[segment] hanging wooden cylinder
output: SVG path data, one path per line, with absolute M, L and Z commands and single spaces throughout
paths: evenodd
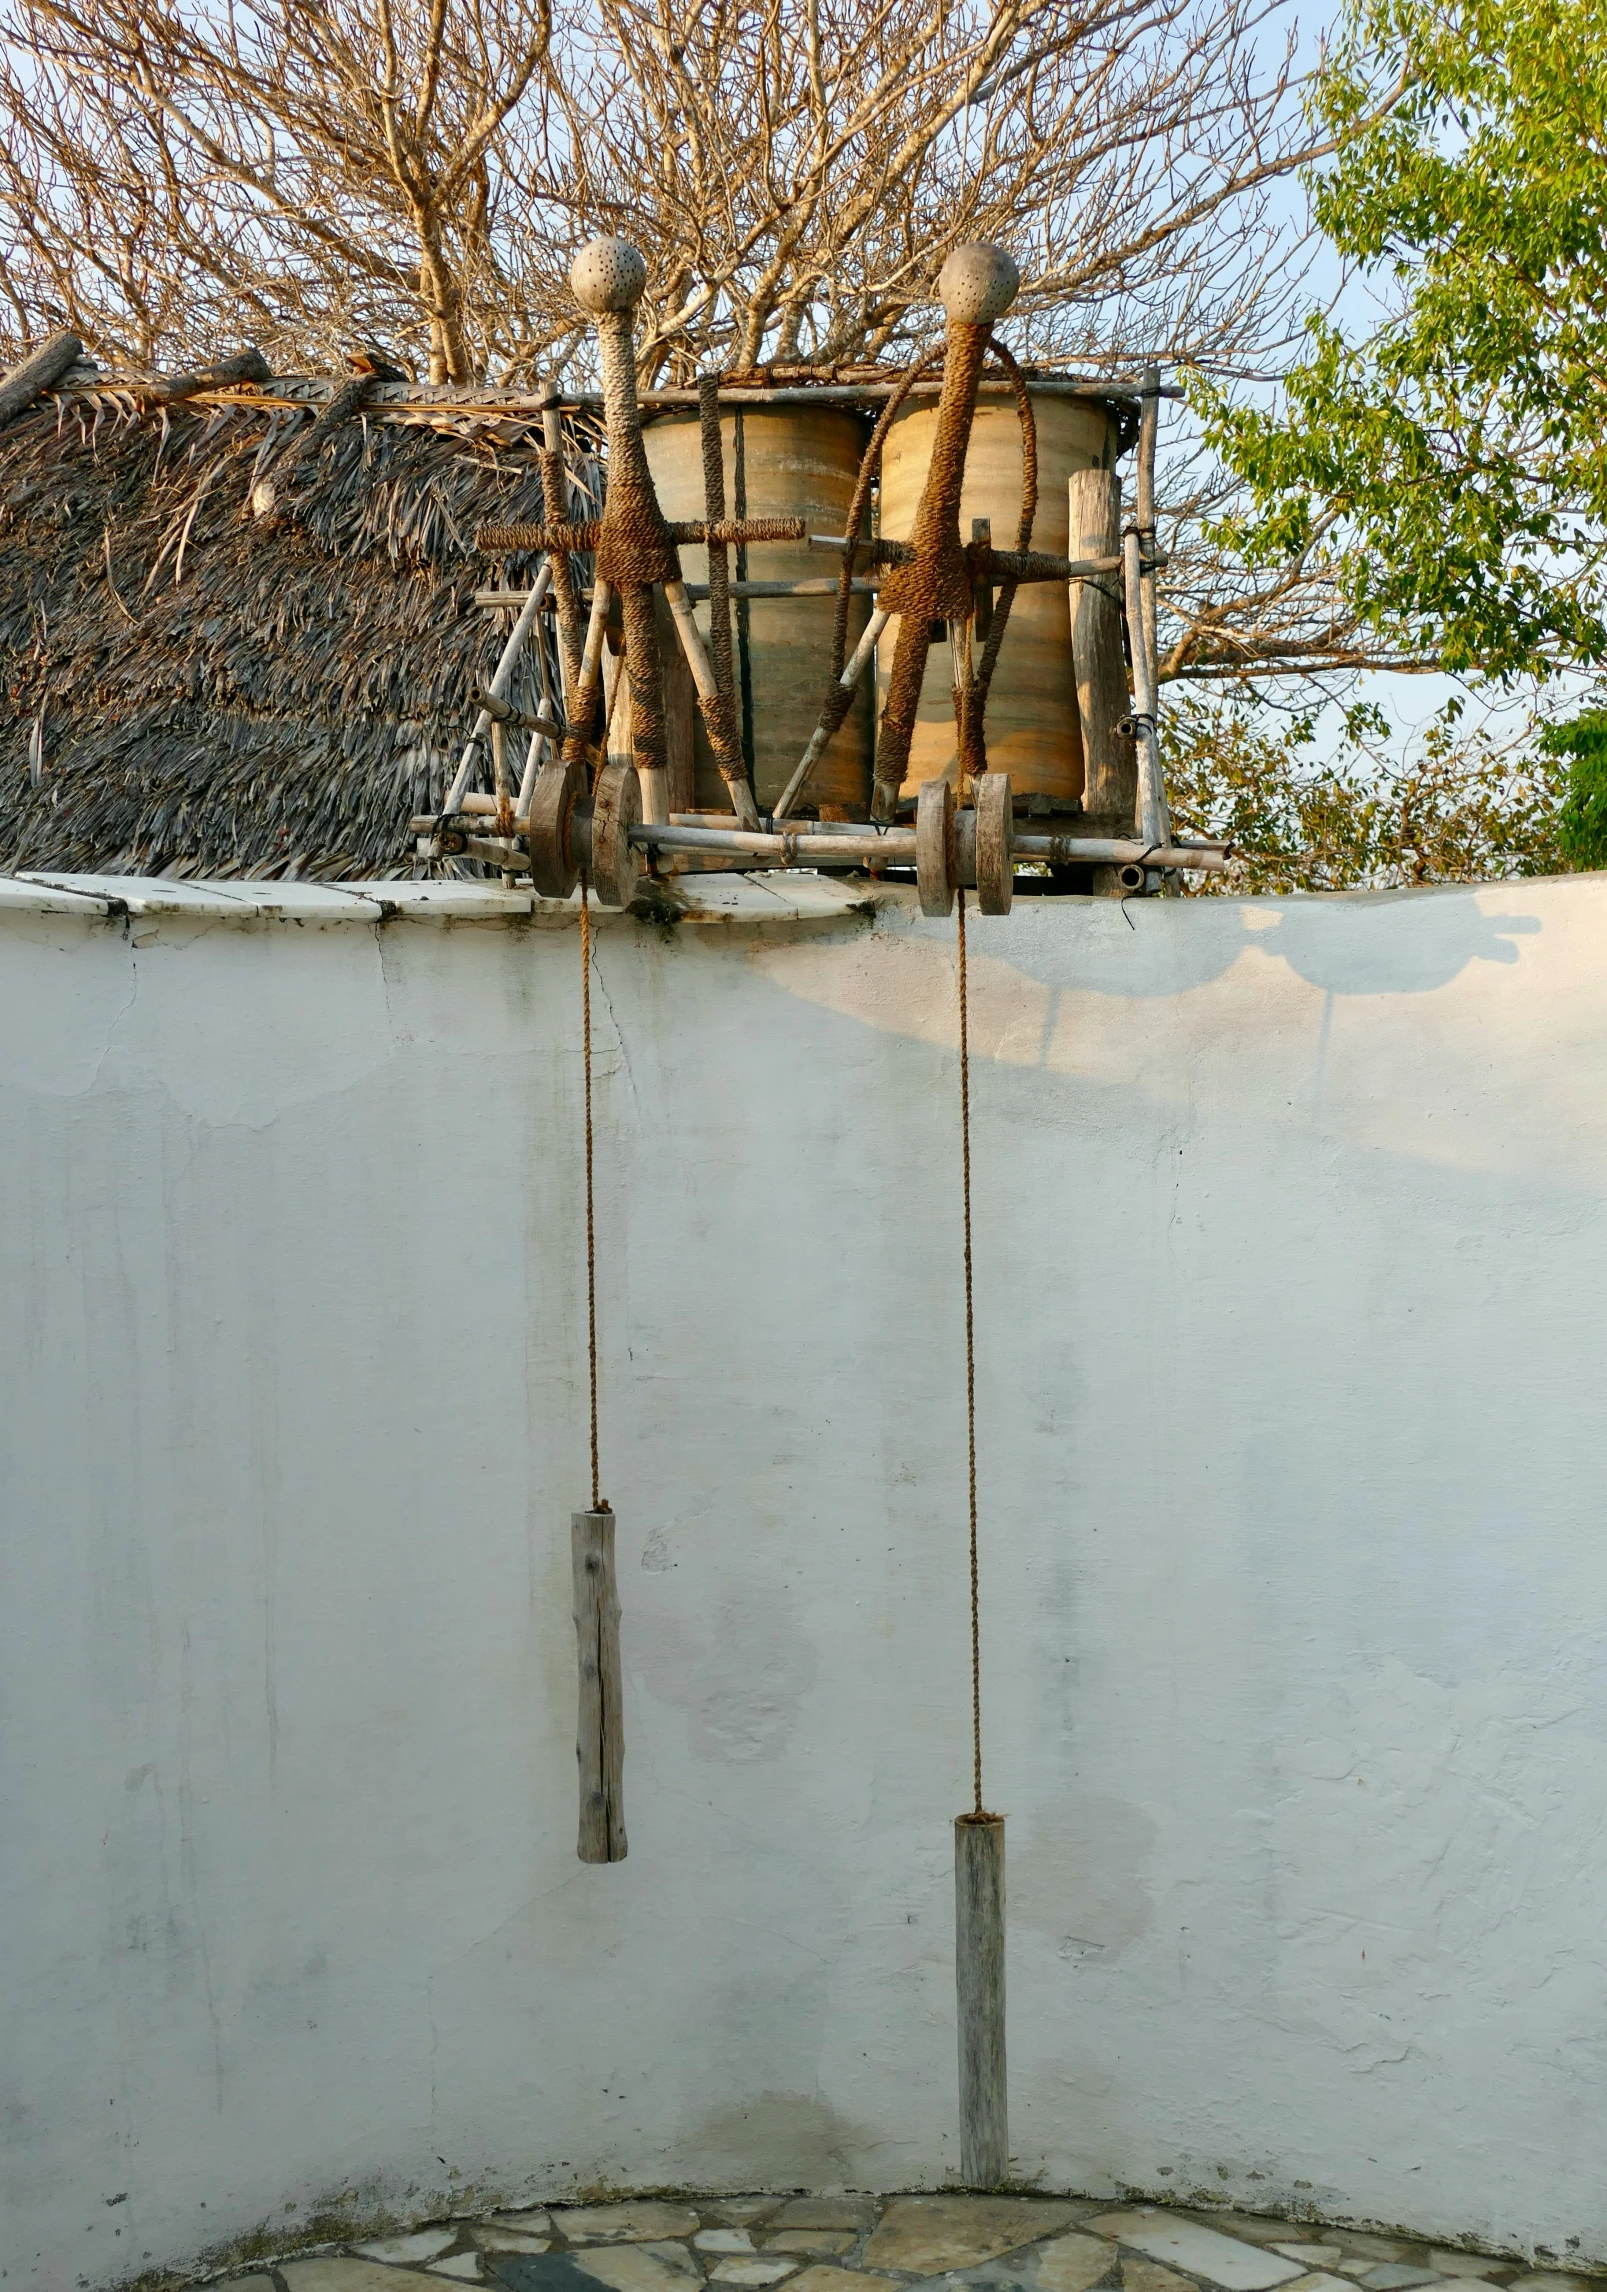
M 779 799 L 814 729 L 830 670 L 834 599 L 821 597 L 736 599 L 732 612 L 738 722 L 760 812 L 768 812 Z M 851 408 L 823 405 L 720 409 L 726 500 L 733 518 L 804 517 L 811 532 L 843 533 L 869 425 Z M 867 678 L 846 720 L 814 769 L 804 810 L 857 819 L 868 817 L 874 701 Z M 690 413 L 659 416 L 643 432 L 648 462 L 664 513 L 671 521 L 703 517 L 705 497 L 699 417 Z M 767 545 L 748 557 L 748 578 L 780 582 L 830 577 L 834 560 L 800 545 Z M 693 729 L 696 807 L 726 812 L 730 803 L 700 720 Z M 707 550 L 688 544 L 680 550 L 684 579 L 693 584 L 707 583 Z M 853 598 L 847 639 L 851 651 L 869 618 L 870 599 Z M 699 628 L 708 632 L 708 604 L 697 605 Z M 733 579 L 741 569 L 733 552 Z
M 619 1627 L 620 1613 L 615 1574 L 615 1515 L 606 1507 L 572 1513 L 572 1571 L 579 1679 L 577 1758 L 579 1773 L 578 1859 L 595 1864 L 625 1860 L 627 1843 L 623 1812 L 623 1706 Z
M 1001 2187 L 1008 2175 L 1008 2124 L 1005 2022 L 1005 1850 L 1003 1817 L 972 1812 L 955 1821 L 956 1955 L 962 2181 L 972 2189 Z
M 1064 585 L 1046 582 L 1019 588 L 987 702 L 986 738 L 989 769 L 1009 774 L 1016 798 L 1047 798 L 1055 808 L 1074 809 L 1082 795 L 1083 769 L 1069 599 Z M 1068 479 L 1072 470 L 1113 465 L 1118 442 L 1114 412 L 1105 401 L 1034 390 L 1039 482 L 1032 546 L 1045 552 L 1065 555 L 1068 535 Z M 1021 431 L 1014 398 L 988 394 L 977 405 L 967 456 L 960 514 L 961 537 L 969 540 L 974 518 L 988 518 L 995 547 L 1014 547 L 1021 502 Z M 880 531 L 889 538 L 908 539 L 926 478 L 935 428 L 935 406 L 919 402 L 894 420 L 882 460 Z M 951 647 L 934 642 L 928 658 L 903 795 L 912 798 L 927 777 L 957 775 Z M 897 640 L 896 616 L 878 649 L 878 712 L 884 698 Z

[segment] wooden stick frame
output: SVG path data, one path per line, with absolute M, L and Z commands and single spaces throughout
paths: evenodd
M 525 603 L 491 689 L 500 698 L 541 603 L 536 588 L 552 589 L 560 614 L 566 719 L 562 741 L 531 752 L 518 789 L 532 879 L 545 896 L 568 897 L 584 864 L 600 900 L 607 906 L 628 906 L 637 891 L 644 849 L 632 831 L 668 824 L 664 689 L 653 594 L 662 591 L 739 825 L 756 830 L 759 820 L 736 733 L 728 680 L 720 672 L 728 646 L 706 648 L 679 565 L 678 546 L 683 539 L 705 542 L 718 569 L 726 547 L 805 538 L 803 520 L 729 520 L 723 517 L 723 477 L 710 472 L 706 518 L 672 526 L 664 518 L 645 457 L 634 366 L 634 312 L 647 278 L 644 259 L 623 240 L 602 237 L 583 247 L 570 271 L 572 292 L 595 320 L 611 478 L 603 516 L 593 528 L 556 517 L 557 412 L 544 428 L 545 524 L 538 528 L 485 528 L 479 537 L 482 548 L 542 548 L 547 559 Z M 629 681 L 633 754 L 630 761 L 600 758 L 595 742 L 601 689 L 601 623 L 616 598 L 624 623 L 624 671 Z M 492 722 L 482 710 L 433 833 L 420 840 L 425 857 L 468 849 L 468 841 L 448 824 L 464 807 Z M 585 650 L 576 646 L 578 598 L 567 568 L 571 550 L 596 548 L 598 565 Z M 500 738 L 489 741 L 505 841 L 514 834 Z

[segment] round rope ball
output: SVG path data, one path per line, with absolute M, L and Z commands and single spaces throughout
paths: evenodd
M 950 321 L 964 325 L 985 325 L 1004 315 L 1014 300 L 1020 285 L 1018 268 L 1006 249 L 990 243 L 972 242 L 955 247 L 946 259 L 937 282 L 939 297 Z
M 647 280 L 644 257 L 625 240 L 611 236 L 601 236 L 588 242 L 574 259 L 569 276 L 571 289 L 581 306 L 596 314 L 629 310 L 639 301 Z

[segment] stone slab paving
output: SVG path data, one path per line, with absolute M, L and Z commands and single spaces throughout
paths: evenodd
M 1488 2254 L 1274 2217 L 1042 2197 L 943 2193 L 930 2195 L 730 2196 L 538 2207 L 442 2221 L 248 2271 L 225 2280 L 226 2292 L 424 2292 L 432 2285 L 475 2282 L 496 2292 L 756 2292 L 1074 2292 L 1434 2292 L 1607 2292 L 1607 2280 Z

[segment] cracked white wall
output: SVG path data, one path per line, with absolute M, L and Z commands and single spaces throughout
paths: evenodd
M 5 1486 L 0 2264 L 12 2285 L 100 2284 L 330 2219 L 418 2218 L 473 2191 L 510 2200 L 598 2185 L 934 2185 L 955 2169 L 949 1820 L 967 1802 L 967 1697 L 952 931 L 895 915 L 822 935 L 601 929 L 597 1013 L 604 1486 L 620 1512 L 630 1860 L 609 1870 L 576 1863 L 568 1512 L 585 1497 L 585 1375 L 574 938 L 515 929 L 114 926 L 0 913 L 0 1440 Z M 1607 2261 L 1603 1911 L 1607 1545 L 1600 1532 L 1607 883 L 1581 880 L 1384 901 L 1022 906 L 976 932 L 978 1294 L 987 1796 L 1010 1815 L 1012 2142 L 1021 2176 L 1047 2187 L 1209 2196 Z

